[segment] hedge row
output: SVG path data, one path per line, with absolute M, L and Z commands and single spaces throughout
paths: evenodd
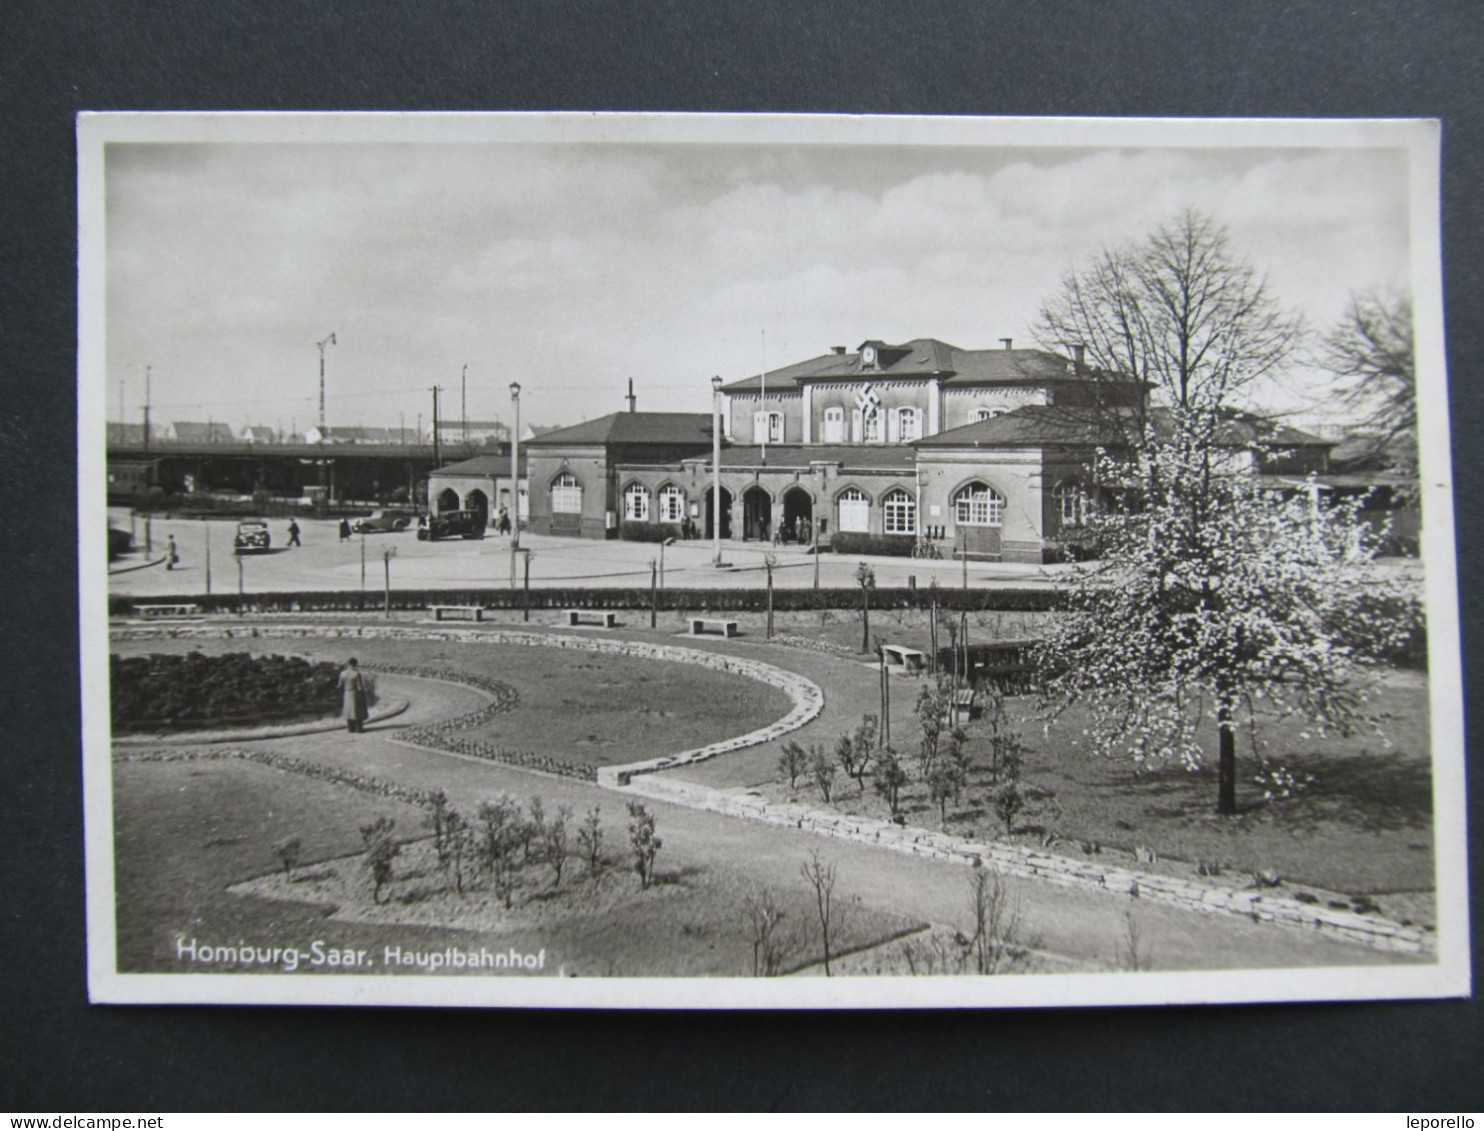
M 876 535 L 863 533 L 837 532 L 830 536 L 830 549 L 838 554 L 910 557 L 917 538 L 911 535 Z
M 426 612 L 431 605 L 476 605 L 495 610 L 594 608 L 648 612 L 652 593 L 647 586 L 640 588 L 544 588 L 527 591 L 499 588 L 450 590 L 400 589 L 391 592 L 392 610 Z M 204 612 L 237 614 L 377 612 L 384 608 L 383 594 L 357 591 L 317 591 L 252 594 L 223 593 L 183 598 Z M 1059 608 L 1062 595 L 1051 589 L 970 588 L 941 587 L 936 590 L 938 606 L 945 610 L 1034 612 Z M 701 612 L 766 612 L 767 594 L 760 583 L 756 588 L 714 589 L 691 588 L 662 590 L 655 594 L 660 611 Z M 776 612 L 860 609 L 863 591 L 852 587 L 813 589 L 778 588 L 774 590 L 773 607 Z M 928 587 L 869 589 L 869 605 L 874 610 L 926 609 L 932 606 L 934 590 Z M 136 605 L 156 603 L 155 599 L 110 595 L 110 616 L 133 617 Z

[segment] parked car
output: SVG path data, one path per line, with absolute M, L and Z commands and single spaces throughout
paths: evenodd
M 470 510 L 455 510 L 433 515 L 420 516 L 416 538 L 423 541 L 454 537 L 469 539 L 483 539 L 485 532 L 485 517 L 482 512 Z
M 398 532 L 409 528 L 417 517 L 413 511 L 391 508 L 377 511 L 367 517 L 354 520 L 351 525 L 352 530 L 357 533 Z
M 234 542 L 234 553 L 240 554 L 251 553 L 266 553 L 270 550 L 271 540 L 268 524 L 262 521 L 245 521 L 238 524 Z

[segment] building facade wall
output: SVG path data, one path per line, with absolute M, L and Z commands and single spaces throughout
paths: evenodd
M 797 389 L 770 389 L 765 401 L 760 391 L 733 392 L 726 396 L 724 430 L 726 435 L 741 443 L 762 443 L 761 436 L 755 434 L 755 414 L 765 410 L 771 413 L 780 413 L 783 418 L 783 437 L 770 438 L 768 442 L 799 443 L 804 439 L 803 396 Z
M 1046 558 L 1045 529 L 1045 477 L 1042 454 L 1037 448 L 970 452 L 938 451 L 920 453 L 918 475 L 922 485 L 922 523 L 943 528 L 948 545 L 956 552 L 967 546 L 970 556 L 1018 562 L 1042 563 Z M 984 483 L 1004 499 L 998 527 L 959 523 L 955 514 L 955 500 L 961 490 L 975 482 Z
M 529 528 L 536 533 L 604 539 L 616 535 L 617 523 L 613 482 L 607 457 L 603 447 L 574 447 L 567 449 L 530 447 L 527 454 L 527 475 L 530 486 Z M 570 514 L 556 512 L 553 508 L 552 486 L 563 475 L 572 475 L 581 489 L 580 511 Z
M 997 414 L 1003 414 L 1028 405 L 1043 405 L 1049 403 L 1046 391 L 1041 388 L 1017 386 L 949 388 L 943 391 L 943 421 L 941 430 L 945 431 L 976 422 L 981 411 Z

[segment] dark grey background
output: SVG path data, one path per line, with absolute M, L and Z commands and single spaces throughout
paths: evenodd
M 1484 1013 L 1475 1002 L 976 1013 L 807 1015 L 620 1015 L 460 1011 L 91 1007 L 86 1003 L 74 546 L 75 217 L 73 115 L 83 109 L 570 109 L 1064 115 L 1431 117 L 1443 118 L 1447 306 L 1464 621 L 1475 652 L 1480 638 L 1477 438 L 1484 428 L 1479 394 L 1484 21 L 1474 3 L 1191 2 L 773 3 L 464 3 L 382 0 L 357 6 L 289 0 L 13 1 L 0 7 L 0 462 L 8 489 L 0 544 L 4 817 L 0 821 L 0 966 L 7 1023 L 0 1041 L 0 1108 L 49 1110 L 507 1108 L 580 1105 L 656 1108 L 773 1107 L 1479 1109 Z M 1476 794 L 1470 806 L 1476 848 L 1484 819 Z

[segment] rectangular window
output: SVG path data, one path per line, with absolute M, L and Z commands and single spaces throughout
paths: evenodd
M 904 408 L 899 411 L 899 434 L 901 442 L 909 442 L 921 438 L 920 414 L 913 408 Z

